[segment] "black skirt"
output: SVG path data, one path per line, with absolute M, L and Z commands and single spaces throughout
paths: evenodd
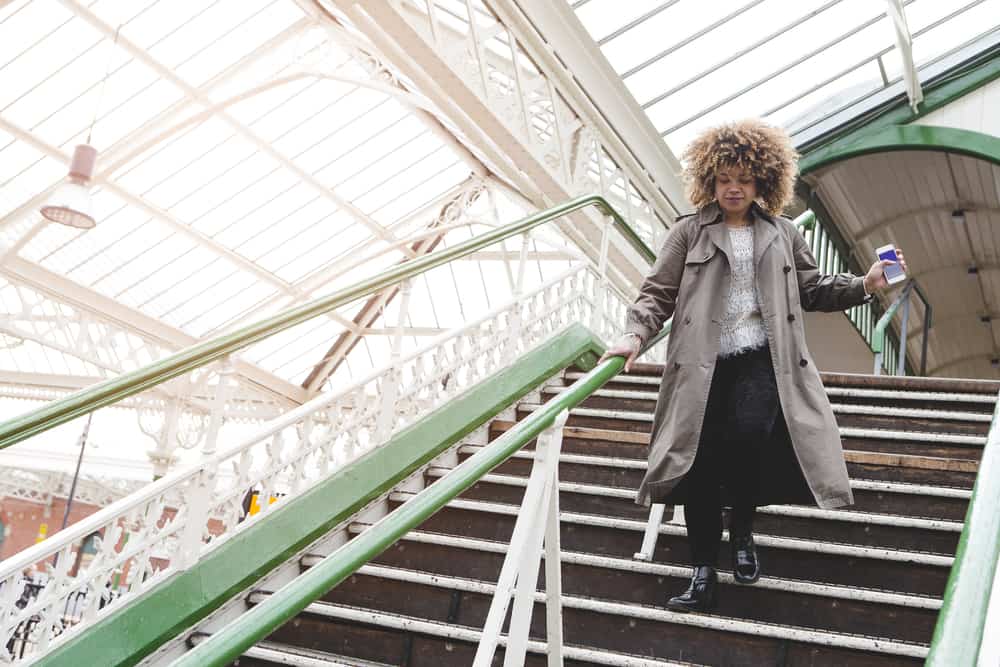
M 692 485 L 719 485 L 723 507 L 743 505 L 801 504 L 815 506 L 816 502 L 803 475 L 792 445 L 780 403 L 769 348 L 766 347 L 717 360 L 694 464 L 666 496 L 651 499 L 669 505 L 685 505 Z

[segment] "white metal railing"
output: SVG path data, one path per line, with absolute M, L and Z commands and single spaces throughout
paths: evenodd
M 514 667 L 525 664 L 530 624 L 535 599 L 535 590 L 543 547 L 545 558 L 547 660 L 550 667 L 562 666 L 562 631 L 559 496 L 558 466 L 564 425 L 570 413 L 563 409 L 551 426 L 538 436 L 531 472 L 474 661 L 474 667 L 487 667 L 492 664 L 512 594 L 514 602 L 505 648 L 504 667 Z
M 198 560 L 290 498 L 296 497 L 408 426 L 513 363 L 524 354 L 576 323 L 587 323 L 600 338 L 607 341 L 620 334 L 628 302 L 591 267 L 579 263 L 530 292 L 513 295 L 512 301 L 402 357 L 396 350 L 389 364 L 341 391 L 312 400 L 267 423 L 259 432 L 231 447 L 215 450 L 216 425 L 206 439 L 204 460 L 196 466 L 166 476 L 0 564 L 0 638 L 5 646 L 17 635 L 28 660 L 46 652 L 72 634 L 94 623 L 107 611 L 139 597 L 170 576 L 196 564 Z M 47 572 L 47 584 L 20 608 L 14 603 L 24 595 L 24 573 L 34 568 Z M 97 549 L 87 566 L 76 568 L 74 556 L 90 538 Z M 63 613 L 72 596 L 88 601 L 70 617 Z M 227 382 L 220 382 L 216 408 L 223 409 Z M 109 590 L 117 594 L 112 604 L 98 604 Z

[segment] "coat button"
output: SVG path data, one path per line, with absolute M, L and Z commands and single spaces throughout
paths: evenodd
M 801 358 L 799 363 L 800 367 L 806 367 L 808 363 L 806 359 L 805 361 L 804 357 L 802 360 Z
M 787 317 L 788 322 L 792 322 L 796 319 L 794 314 L 789 314 Z
M 691 319 L 690 316 L 686 316 L 684 322 L 685 324 L 689 324 L 691 323 Z
M 783 267 L 783 269 L 784 273 L 788 274 L 791 270 L 791 267 L 787 265 Z
M 675 370 L 680 368 L 680 364 L 679 362 L 675 362 L 674 364 L 674 368 Z

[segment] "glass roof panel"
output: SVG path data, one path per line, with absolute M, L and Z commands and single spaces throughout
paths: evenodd
M 868 0 L 747 0 L 737 3 L 705 3 L 694 0 L 663 0 L 657 3 L 622 3 L 611 0 L 591 0 L 571 3 L 582 22 L 675 154 L 681 152 L 696 132 L 712 124 L 750 116 L 761 116 L 795 129 L 798 122 L 816 117 L 816 105 L 834 98 L 854 100 L 894 83 L 902 71 L 902 59 L 885 3 Z M 924 64 L 1000 28 L 995 18 L 1000 14 L 1000 0 L 904 0 L 916 65 Z

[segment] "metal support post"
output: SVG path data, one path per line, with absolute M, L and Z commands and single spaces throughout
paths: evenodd
M 644 533 L 642 545 L 640 551 L 636 552 L 633 557 L 636 560 L 651 562 L 655 549 L 658 537 L 660 527 L 665 511 L 665 505 L 656 503 L 651 505 L 646 527 Z M 677 516 L 677 511 L 684 511 L 680 508 L 675 508 L 675 520 Z
M 910 307 L 910 299 L 908 294 L 903 304 L 903 312 L 900 333 L 900 337 L 897 364 L 897 375 L 906 376 L 905 362 L 906 363 L 907 342 L 908 322 Z
M 919 372 L 920 376 L 926 376 L 926 365 L 928 345 L 928 338 L 931 325 L 931 311 L 929 305 L 925 304 L 925 309 L 922 330 L 921 356 Z
M 375 442 L 383 442 L 391 433 L 392 427 L 401 376 L 400 371 L 400 363 L 402 352 L 402 341 L 412 290 L 412 280 L 407 280 L 401 284 L 401 297 L 394 334 L 390 358 L 392 370 L 385 375 L 384 383 L 381 389 L 382 401 L 375 431 Z
M 231 355 L 222 360 L 219 372 L 218 383 L 215 394 L 203 451 L 205 458 L 212 456 L 216 451 L 219 431 L 224 422 L 225 409 L 230 389 L 230 379 L 234 372 Z M 172 432 L 177 432 L 175 427 L 167 427 Z
M 203 467 L 192 481 L 192 486 L 185 491 L 184 502 L 185 522 L 180 535 L 175 566 L 180 570 L 185 570 L 196 564 L 199 558 L 207 527 L 212 491 L 214 487 L 216 468 L 216 464 L 208 464 Z
M 515 599 L 510 621 L 504 660 L 505 667 L 524 664 L 538 572 L 544 544 L 546 562 L 547 652 L 549 667 L 562 666 L 561 573 L 559 549 L 558 468 L 563 429 L 569 413 L 564 409 L 538 438 L 532 470 L 474 661 L 474 667 L 486 667 L 492 663 L 499 642 L 501 629 L 513 594 Z
M 507 346 L 511 359 L 516 356 L 517 345 L 521 334 L 522 318 L 522 307 L 521 298 L 523 294 L 523 289 L 526 266 L 528 247 L 531 242 L 531 235 L 529 230 L 522 238 L 522 242 L 519 253 L 517 272 L 512 297 L 511 316 L 509 324 L 510 329 L 507 341 Z
M 595 294 L 596 303 L 593 312 L 593 318 L 591 329 L 600 336 L 603 334 L 604 327 L 605 303 L 607 296 L 607 273 L 608 249 L 614 222 L 614 217 L 605 214 L 604 218 L 598 266 L 598 280 L 596 285 Z
M 79 442 L 80 450 L 65 509 L 64 515 L 60 529 L 65 529 L 67 525 L 77 485 L 83 458 L 84 452 L 92 422 L 93 412 L 88 413 L 86 423 L 80 437 Z

